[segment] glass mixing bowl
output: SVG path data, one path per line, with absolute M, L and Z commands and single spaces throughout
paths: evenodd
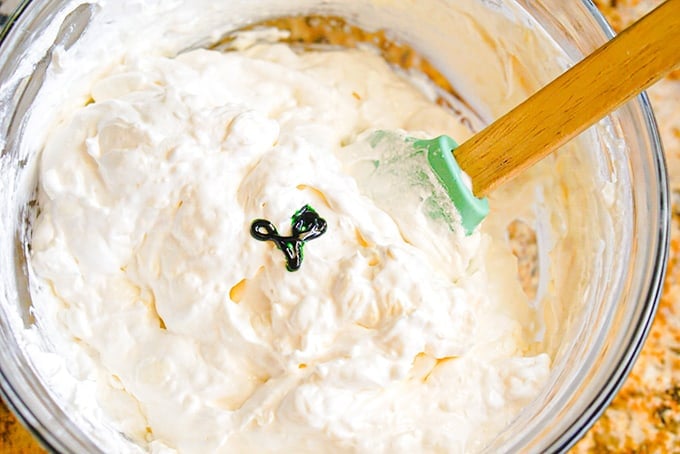
M 425 0 L 421 2 L 378 0 L 299 0 L 162 2 L 166 14 L 149 23 L 138 11 L 142 2 L 25 0 L 0 34 L 0 180 L 2 185 L 0 211 L 0 385 L 6 401 L 46 447 L 59 452 L 109 452 L 113 446 L 135 448 L 124 436 L 78 414 L 64 397 L 55 394 L 46 381 L 53 355 L 37 334 L 39 323 L 31 305 L 29 236 L 35 186 L 35 157 L 46 132 L 40 123 L 84 93 L 81 80 L 97 70 L 97 60 L 83 59 L 78 71 L 66 75 L 59 71 L 62 57 L 90 44 L 113 60 L 122 37 L 133 37 L 138 48 L 154 47 L 171 56 L 188 48 L 218 44 L 229 31 L 277 17 L 312 14 L 341 17 L 365 30 L 385 30 L 390 42 L 405 43 L 426 58 L 443 88 L 451 91 L 450 107 L 469 111 L 473 130 L 493 120 L 612 36 L 611 29 L 589 0 L 568 3 L 558 0 Z M 669 240 L 669 198 L 663 154 L 648 99 L 642 94 L 572 142 L 567 147 L 491 197 L 492 214 L 486 222 L 488 231 L 516 239 L 518 227 L 536 252 L 518 254 L 529 266 L 531 303 L 541 308 L 546 329 L 535 342 L 554 359 L 549 383 L 532 403 L 485 449 L 489 452 L 558 452 L 573 445 L 602 413 L 626 378 L 650 328 L 661 291 Z M 36 109 L 34 101 L 51 88 L 54 97 Z M 518 202 L 531 208 L 522 214 L 508 213 L 504 206 L 518 206 Z M 568 194 L 568 201 L 554 194 Z

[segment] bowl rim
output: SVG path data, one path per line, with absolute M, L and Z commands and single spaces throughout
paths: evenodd
M 660 216 L 657 245 L 656 249 L 647 253 L 658 258 L 649 278 L 643 300 L 638 304 L 645 304 L 636 325 L 632 330 L 631 342 L 620 357 L 619 361 L 609 375 L 607 386 L 595 397 L 551 446 L 556 452 L 566 452 L 580 440 L 603 414 L 625 383 L 643 348 L 655 318 L 663 290 L 663 285 L 667 269 L 670 245 L 671 214 L 669 181 L 665 156 L 656 119 L 647 93 L 643 92 L 628 102 L 636 104 L 642 114 L 648 138 L 653 151 L 654 165 L 653 170 L 657 176 L 659 185 L 658 206 Z M 617 34 L 598 8 L 589 0 L 580 0 L 605 34 L 607 40 L 611 39 Z

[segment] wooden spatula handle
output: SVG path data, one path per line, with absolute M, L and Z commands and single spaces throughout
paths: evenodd
M 459 165 L 471 178 L 475 195 L 483 197 L 499 185 L 555 150 L 657 80 L 680 64 L 680 0 L 667 1 L 539 91 L 524 102 L 458 147 L 454 154 Z

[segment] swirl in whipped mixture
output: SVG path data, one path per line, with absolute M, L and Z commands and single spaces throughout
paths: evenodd
M 368 50 L 344 50 L 297 53 L 281 43 L 226 53 L 198 49 L 175 57 L 128 58 L 92 84 L 91 103 L 75 111 L 51 132 L 41 158 L 38 217 L 31 240 L 31 263 L 37 275 L 51 290 L 38 304 L 51 305 L 60 335 L 90 359 L 69 363 L 73 376 L 97 380 L 97 400 L 112 425 L 155 452 L 458 452 L 478 450 L 536 396 L 548 376 L 550 360 L 546 354 L 530 355 L 522 325 L 530 316 L 516 273 L 515 257 L 480 230 L 467 237 L 428 217 L 422 193 L 385 189 L 378 198 L 367 197 L 352 162 L 366 132 L 377 129 L 402 130 L 410 136 L 469 136 L 460 121 Z M 333 235 L 317 238 L 304 257 L 310 273 L 289 273 L 281 263 L 281 254 L 271 242 L 252 241 L 249 224 L 259 217 L 284 226 L 293 212 L 308 203 L 320 209 Z

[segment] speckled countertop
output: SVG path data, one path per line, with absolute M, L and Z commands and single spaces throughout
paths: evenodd
M 626 383 L 602 417 L 572 451 L 576 453 L 665 453 L 680 452 L 680 69 L 648 90 L 658 123 L 666 154 L 673 193 L 673 211 L 670 260 L 662 297 L 656 319 L 644 348 Z M 20 425 L 6 407 L 0 403 L 0 453 L 39 453 L 43 451 L 28 432 Z M 601 9 L 616 30 L 620 30 L 661 2 L 661 0 L 594 0 L 595 4 Z M 15 0 L 0 0 L 0 14 L 7 14 Z M 0 23 L 5 21 L 0 15 Z

